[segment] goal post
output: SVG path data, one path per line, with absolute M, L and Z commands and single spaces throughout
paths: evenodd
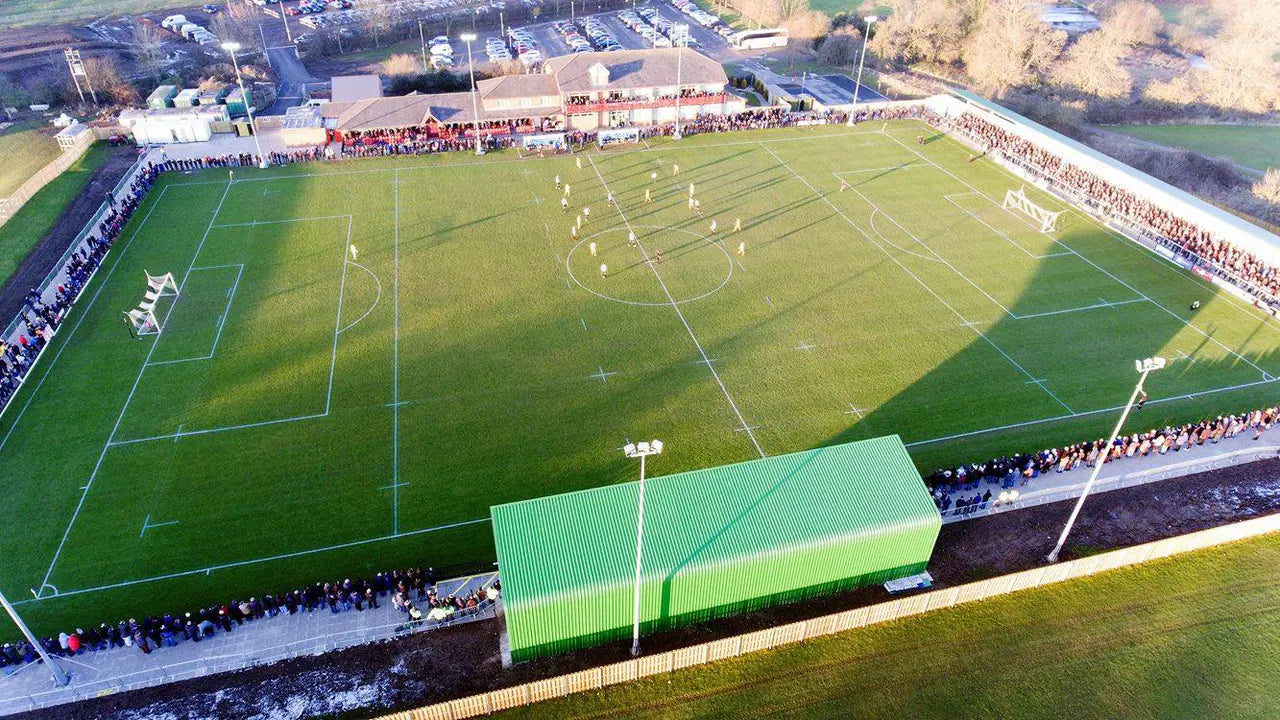
M 1039 223 L 1041 232 L 1048 233 L 1056 230 L 1056 223 L 1062 211 L 1051 211 L 1032 202 L 1025 194 L 1025 189 L 1020 187 L 1016 190 L 1007 189 L 1002 208 L 1009 211 L 1018 211 L 1030 217 Z
M 124 323 L 128 326 L 133 337 L 158 334 L 161 328 L 154 311 L 159 298 L 166 296 L 178 296 L 178 288 L 172 273 L 155 276 L 144 270 L 147 288 L 143 299 L 136 308 L 122 313 Z

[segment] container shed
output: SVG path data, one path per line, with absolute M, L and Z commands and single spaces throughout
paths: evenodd
M 229 113 L 233 116 L 247 115 L 249 107 L 253 106 L 253 94 L 252 89 L 247 89 L 243 92 L 237 87 L 231 90 L 226 96 L 225 102 Z M 247 103 L 245 98 L 246 94 L 248 98 Z
M 169 107 L 173 107 L 173 100 L 180 90 L 176 85 L 168 84 L 158 86 L 148 97 L 146 106 L 150 109 L 157 110 Z
M 191 88 L 181 91 L 176 94 L 173 99 L 173 107 L 182 108 L 189 108 L 197 106 L 199 103 L 200 90 L 195 88 Z
M 925 570 L 941 526 L 940 516 L 900 439 L 896 435 L 657 478 L 646 481 L 641 603 L 642 632 L 653 632 L 915 574 Z M 627 637 L 631 634 L 637 522 L 638 483 L 632 482 L 491 507 L 512 660 L 517 662 Z
M 199 106 L 223 104 L 229 92 L 229 86 L 210 86 L 201 90 L 198 99 Z

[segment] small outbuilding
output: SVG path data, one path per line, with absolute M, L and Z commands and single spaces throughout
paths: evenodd
M 940 515 L 898 435 L 654 478 L 646 482 L 641 583 L 641 631 L 653 632 L 921 573 L 929 560 L 941 526 Z M 517 662 L 631 636 L 637 527 L 638 483 L 633 482 L 495 506 L 491 511 L 512 661 Z
M 331 83 L 332 102 L 337 103 L 352 102 L 383 97 L 381 78 L 376 75 L 354 75 L 352 76 L 333 76 Z
M 138 145 L 200 142 L 210 140 L 215 123 L 225 123 L 229 120 L 225 104 L 184 108 L 178 107 L 158 110 L 144 109 L 131 109 L 123 111 L 119 117 L 119 124 L 132 133 Z
M 158 86 L 148 97 L 147 102 L 148 109 L 162 109 L 173 106 L 174 97 L 178 94 L 179 89 L 176 85 L 168 84 Z

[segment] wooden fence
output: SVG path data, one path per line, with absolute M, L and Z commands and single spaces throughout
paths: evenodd
M 38 171 L 25 182 L 9 197 L 0 201 L 0 226 L 6 222 L 41 189 L 73 164 L 83 155 L 96 139 L 94 133 L 84 133 L 78 136 L 81 140 Z
M 1280 513 L 1066 562 L 1044 566 L 968 584 L 912 595 L 891 601 L 604 666 L 415 709 L 384 715 L 378 720 L 460 720 L 551 699 L 756 652 L 1028 589 L 1044 586 L 1196 550 L 1280 531 Z

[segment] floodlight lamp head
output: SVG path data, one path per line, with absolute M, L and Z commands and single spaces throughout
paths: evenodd
M 221 47 L 225 50 L 229 52 L 234 53 L 238 51 L 241 47 L 240 42 L 231 41 L 227 41 L 222 43 Z
M 864 22 L 869 25 L 881 19 L 876 15 L 870 15 L 863 18 Z
M 635 443 L 627 443 L 623 449 L 625 455 L 629 457 L 635 457 L 637 449 Z
M 1159 370 L 1165 367 L 1167 362 L 1165 358 L 1157 357 L 1143 359 L 1134 361 L 1137 372 L 1141 373 Z
M 648 442 L 643 441 L 637 444 L 637 450 L 638 454 L 646 455 L 650 454 L 650 446 Z
M 477 37 L 475 33 L 462 33 L 459 37 L 460 40 L 464 42 L 470 42 L 475 41 Z
M 650 444 L 651 449 L 654 454 L 660 454 L 663 450 L 664 445 L 662 441 L 655 439 Z

